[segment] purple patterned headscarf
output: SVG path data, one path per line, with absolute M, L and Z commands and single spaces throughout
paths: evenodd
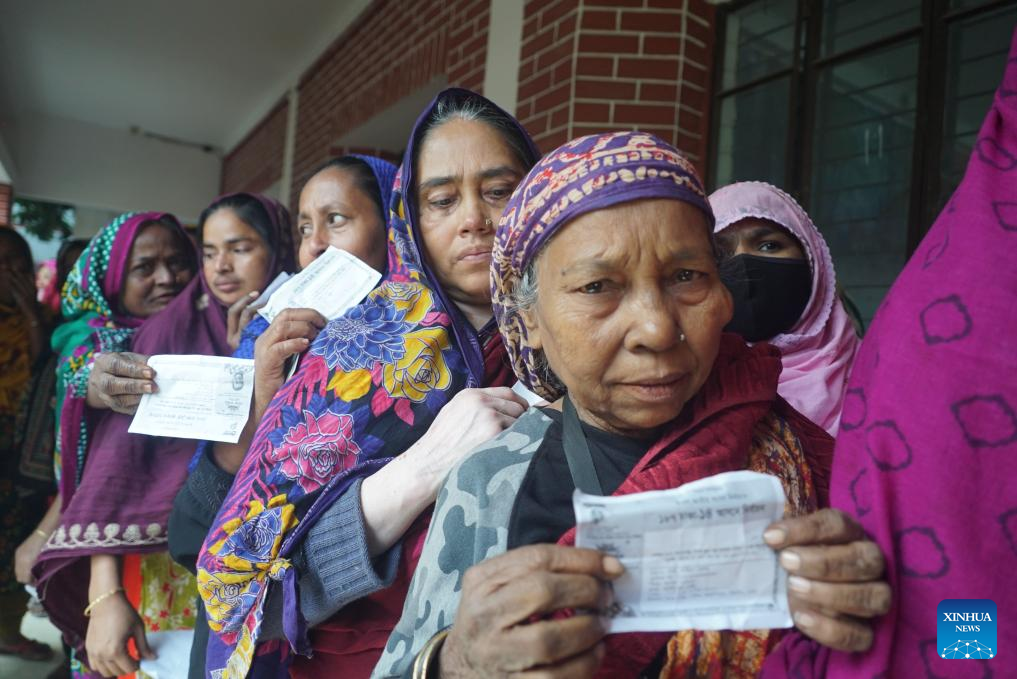
M 763 677 L 829 678 L 882 677 L 1012 677 L 1017 628 L 1010 616 L 1017 608 L 1017 589 L 1012 582 L 1017 566 L 1017 375 L 1017 274 L 1012 255 L 1017 245 L 1017 35 L 1015 31 L 1002 85 L 980 130 L 963 181 L 903 271 L 878 312 L 856 360 L 846 397 L 836 449 L 831 492 L 833 505 L 855 516 L 886 555 L 887 577 L 894 593 L 891 610 L 874 624 L 874 645 L 867 654 L 832 652 L 795 633 L 784 640 L 764 665 Z M 937 642 L 938 605 L 944 599 L 993 599 L 999 613 L 997 647 L 987 651 L 965 632 Z
M 675 148 L 652 134 L 640 132 L 622 132 L 580 137 L 547 154 L 528 174 L 515 190 L 501 218 L 495 239 L 492 269 L 492 296 L 494 312 L 516 375 L 529 388 L 544 398 L 552 401 L 561 396 L 560 387 L 547 381 L 530 347 L 525 326 L 511 299 L 524 272 L 548 240 L 564 225 L 583 214 L 636 200 L 668 198 L 688 203 L 702 210 L 712 234 L 714 218 L 701 181 L 691 163 Z

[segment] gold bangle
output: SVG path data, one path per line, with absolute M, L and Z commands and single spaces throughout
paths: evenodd
M 440 655 L 440 651 L 443 644 L 449 633 L 450 628 L 446 628 L 436 634 L 426 643 L 418 654 L 413 663 L 412 676 L 413 679 L 426 679 L 431 676 L 432 666 L 436 660 Z
M 34 534 L 38 535 L 44 539 L 44 540 L 48 540 L 50 536 L 50 534 L 42 530 L 37 528 L 36 530 L 35 528 Z
M 124 591 L 123 587 L 118 587 L 97 597 L 89 603 L 84 610 L 84 617 L 90 617 L 91 613 L 96 605 L 108 598 L 116 594 Z

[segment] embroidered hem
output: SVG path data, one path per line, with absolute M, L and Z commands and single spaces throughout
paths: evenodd
M 73 524 L 68 528 L 61 526 L 50 538 L 46 545 L 46 550 L 59 549 L 74 549 L 100 547 L 112 547 L 120 545 L 138 546 L 143 545 L 154 545 L 166 543 L 168 539 L 166 528 L 158 523 L 151 523 L 146 526 L 143 534 L 139 524 L 130 524 L 124 527 L 117 523 L 106 524 L 100 533 L 98 525 L 94 522 L 89 524 L 82 530 L 82 524 Z

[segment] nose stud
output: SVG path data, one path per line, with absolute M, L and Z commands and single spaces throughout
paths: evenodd
M 489 218 L 485 218 L 485 225 L 489 227 L 493 225 L 493 221 Z
M 685 342 L 686 338 L 686 335 L 683 333 L 681 333 L 679 338 L 679 342 Z

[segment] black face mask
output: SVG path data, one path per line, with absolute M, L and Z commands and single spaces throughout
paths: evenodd
M 788 332 L 799 320 L 811 296 L 812 274 L 807 260 L 766 257 L 743 254 L 731 257 L 721 263 L 720 278 L 731 292 L 734 303 L 733 319 L 724 331 L 737 333 L 750 342 L 769 340 L 777 335 Z

